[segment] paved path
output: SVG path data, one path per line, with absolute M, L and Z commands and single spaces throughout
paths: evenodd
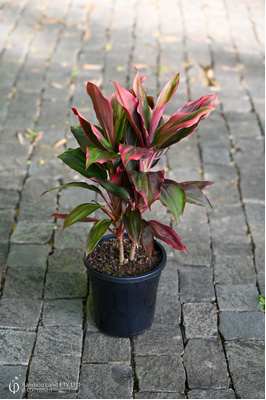
M 258 295 L 264 293 L 264 2 L 260 0 L 42 0 L 1 0 L 0 5 L 0 94 L 0 270 L 1 280 L 0 323 L 0 398 L 7 398 L 231 398 L 264 398 L 264 314 L 258 301 Z M 113 90 L 111 79 L 129 87 L 134 75 L 134 65 L 149 78 L 145 83 L 149 92 L 154 95 L 176 71 L 181 73 L 181 82 L 177 94 L 168 109 L 169 114 L 186 103 L 209 93 L 218 93 L 217 109 L 200 127 L 198 132 L 169 151 L 164 167 L 169 177 L 179 180 L 205 179 L 217 182 L 207 191 L 215 209 L 209 211 L 188 205 L 178 231 L 188 250 L 188 256 L 167 248 L 169 261 L 161 279 L 155 320 L 152 329 L 132 340 L 111 338 L 100 333 L 91 321 L 87 276 L 82 261 L 86 227 L 74 227 L 59 237 L 61 223 L 48 217 L 58 207 L 61 212 L 66 212 L 85 199 L 73 189 L 63 190 L 61 194 L 52 192 L 39 201 L 39 194 L 48 188 L 76 178 L 56 157 L 67 146 L 76 146 L 69 132 L 69 125 L 78 123 L 69 110 L 73 105 L 93 120 L 93 111 L 85 90 L 84 82 L 90 80 L 101 86 L 107 97 Z M 154 207 L 159 219 L 166 221 L 170 217 L 159 207 Z

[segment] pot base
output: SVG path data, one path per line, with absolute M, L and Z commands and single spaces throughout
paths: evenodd
M 121 337 L 129 337 L 139 335 L 151 327 L 154 316 L 157 292 L 158 285 L 161 273 L 166 263 L 166 252 L 161 244 L 155 241 L 155 246 L 161 250 L 163 256 L 162 260 L 158 267 L 148 273 L 137 276 L 117 277 L 96 271 L 84 256 L 84 262 L 89 274 L 92 292 L 93 304 L 96 325 L 102 332 L 112 336 Z M 99 244 L 103 241 L 109 240 L 115 236 L 108 235 L 103 237 Z

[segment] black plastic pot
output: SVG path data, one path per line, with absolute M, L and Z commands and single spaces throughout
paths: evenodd
M 112 276 L 95 270 L 86 257 L 84 257 L 84 264 L 88 270 L 91 284 L 95 319 L 95 323 L 100 330 L 108 335 L 120 337 L 130 337 L 141 333 L 150 327 L 153 322 L 158 285 L 161 273 L 166 264 L 166 253 L 164 248 L 159 242 L 155 241 L 155 246 L 161 250 L 163 256 L 160 265 L 153 270 L 145 274 L 137 276 L 121 277 Z M 99 244 L 114 238 L 114 235 L 105 235 L 99 242 Z

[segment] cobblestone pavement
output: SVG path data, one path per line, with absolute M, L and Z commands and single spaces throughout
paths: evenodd
M 1 96 L 0 119 L 0 269 L 1 276 L 0 327 L 0 398 L 205 398 L 264 398 L 264 315 L 258 300 L 259 293 L 264 295 L 264 2 L 259 0 L 47 0 L 1 0 L 0 5 L 0 90 Z M 211 180 L 216 183 L 207 192 L 215 209 L 207 212 L 204 208 L 187 206 L 178 232 L 188 250 L 188 256 L 167 248 L 168 264 L 161 277 L 154 323 L 150 330 L 132 340 L 107 337 L 98 331 L 91 318 L 87 276 L 82 260 L 86 226 L 74 226 L 59 236 L 61 223 L 49 217 L 59 205 L 60 212 L 67 212 L 84 199 L 74 188 L 50 193 L 40 201 L 38 196 L 46 189 L 77 178 L 57 157 L 67 146 L 76 147 L 68 127 L 78 122 L 69 110 L 73 106 L 93 120 L 93 111 L 83 83 L 89 80 L 101 86 L 106 96 L 115 91 L 109 78 L 129 87 L 134 75 L 134 65 L 148 78 L 144 85 L 154 97 L 175 72 L 180 72 L 181 80 L 177 93 L 167 110 L 169 114 L 189 101 L 210 93 L 218 93 L 217 109 L 200 127 L 197 133 L 170 150 L 163 166 L 168 176 L 178 181 L 200 179 Z M 162 208 L 154 206 L 157 217 L 170 223 L 170 217 Z M 52 394 L 46 387 L 54 384 Z

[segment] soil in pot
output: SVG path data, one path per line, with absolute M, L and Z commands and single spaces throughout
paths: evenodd
M 88 260 L 94 268 L 100 272 L 104 272 L 108 274 L 121 277 L 128 276 L 138 276 L 150 272 L 158 266 L 162 260 L 162 253 L 158 248 L 154 247 L 151 255 L 151 259 L 147 258 L 147 254 L 141 245 L 137 247 L 134 261 L 129 261 L 129 254 L 131 246 L 131 241 L 127 238 L 123 238 L 124 248 L 125 262 L 123 265 L 119 265 L 118 239 L 113 239 L 102 243 L 95 248 L 92 253 L 89 253 Z

